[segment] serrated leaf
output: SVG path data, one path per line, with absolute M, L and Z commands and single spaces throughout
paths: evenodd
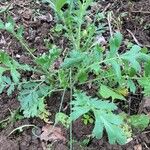
M 66 127 L 70 126 L 69 125 L 69 116 L 61 112 L 59 113 L 57 113 L 55 117 L 55 122 L 56 124 L 60 122 Z
M 15 89 L 15 88 L 14 84 L 11 84 L 9 88 L 7 90 L 7 95 L 10 96 Z
M 101 115 L 100 112 L 95 110 L 94 112 L 95 120 L 95 125 L 93 130 L 92 133 L 97 139 L 101 139 L 103 135 L 104 125 L 101 119 Z
M 148 127 L 150 121 L 150 117 L 146 115 L 142 114 L 143 115 L 134 115 L 129 117 L 130 124 L 135 128 L 139 130 L 139 129 L 142 130 L 143 130 L 147 127 Z
M 9 77 L 5 76 L 1 76 L 0 81 L 0 94 L 5 90 L 6 91 L 8 96 L 14 91 L 14 85 Z
M 3 76 L 2 79 L 6 84 L 11 85 L 12 83 L 11 79 L 9 78 L 11 77 Z
M 142 77 L 142 78 L 138 80 L 138 82 L 144 89 L 144 95 L 146 96 L 150 96 L 150 76 L 146 77 Z
M 69 86 L 69 81 L 67 75 L 67 73 L 63 70 L 59 70 L 58 74 L 60 85 L 61 87 L 66 88 Z
M 74 121 L 84 114 L 87 114 L 85 113 L 89 112 L 90 108 L 86 107 L 82 107 L 82 110 L 81 107 L 77 107 L 77 106 L 73 108 L 73 112 L 70 114 L 70 118 L 73 122 Z
M 126 137 L 122 129 L 117 127 L 117 126 L 109 124 L 110 123 L 106 124 L 105 122 L 105 127 L 108 135 L 109 143 L 111 144 L 115 144 L 116 142 L 120 144 L 121 145 L 125 144 L 126 140 Z
M 121 79 L 121 69 L 120 65 L 117 61 L 113 60 L 110 62 L 110 63 L 115 71 L 116 75 L 118 79 Z
M 70 58 L 66 58 L 62 64 L 61 67 L 64 68 L 68 68 L 73 67 L 80 64 L 85 58 L 85 54 L 80 52 L 74 51 L 72 51 L 70 55 Z
M 20 78 L 20 74 L 13 65 L 11 68 L 11 72 L 10 70 L 11 74 L 12 77 L 14 82 L 17 83 L 18 83 Z
M 39 117 L 37 116 L 44 118 L 42 119 L 46 119 L 46 116 L 48 112 L 47 112 L 45 108 L 44 99 L 47 95 L 49 92 L 48 88 L 50 88 L 50 86 L 44 85 L 40 88 L 41 87 L 38 87 L 42 85 L 38 85 L 40 84 L 38 83 L 29 82 L 29 83 L 23 85 L 21 91 L 19 93 L 18 99 L 20 102 L 21 106 L 21 110 L 23 110 L 23 112 L 24 116 L 28 118 L 33 117 Z M 41 88 L 44 87 L 45 86 L 45 88 Z M 46 91 L 43 91 L 44 90 Z
M 142 71 L 141 70 L 141 67 L 138 61 L 138 59 L 139 59 L 143 60 L 148 61 L 148 58 L 150 61 L 150 57 L 147 55 L 140 52 L 141 51 L 141 47 L 137 45 L 135 45 L 129 50 L 131 51 L 126 52 L 126 53 L 121 55 L 121 56 L 123 59 L 128 61 L 131 65 L 131 67 L 132 67 L 138 72 Z
M 36 63 L 41 66 L 45 69 L 49 70 L 51 66 L 52 64 L 53 66 L 53 64 L 57 59 L 60 55 L 60 49 L 56 48 L 52 48 L 48 54 L 43 53 L 42 56 L 36 58 Z
M 128 89 L 129 88 L 132 93 L 135 93 L 136 91 L 136 87 L 134 83 L 131 79 L 128 79 L 127 84 Z
M 98 124 L 95 123 L 95 126 L 97 126 L 97 131 L 95 129 L 95 133 L 96 135 L 99 131 L 99 129 L 100 128 L 100 131 L 103 132 L 103 130 L 101 130 L 101 126 L 104 128 L 105 126 L 108 136 L 110 145 L 111 144 L 115 144 L 117 142 L 120 144 L 124 144 L 126 142 L 126 138 L 123 131 L 119 126 L 122 124 L 122 120 L 121 117 L 118 116 L 110 113 L 110 114 L 105 113 L 97 111 L 94 111 L 94 115 L 97 116 L 94 118 L 98 118 L 99 121 L 97 121 Z M 99 133 L 100 138 L 101 137 L 101 133 Z M 100 126 L 100 127 L 98 129 L 98 126 Z
M 97 98 L 93 98 L 90 100 L 91 104 L 90 103 L 91 107 L 93 107 L 97 109 L 104 109 L 110 111 L 116 110 L 117 109 L 116 105 L 112 102 L 107 101 L 105 100 L 106 101 L 98 100 Z
M 99 92 L 99 93 L 103 98 L 107 99 L 111 97 L 112 97 L 112 100 L 118 99 L 121 100 L 125 100 L 125 98 L 121 95 L 115 92 L 115 91 L 108 87 L 104 85 L 101 85 Z
M 120 47 L 120 46 L 122 42 L 122 38 L 123 40 L 122 34 L 120 32 L 116 32 L 113 37 L 112 36 L 109 42 L 110 48 L 110 55 L 112 58 L 115 54 L 116 55 L 117 52 Z
M 39 89 L 39 96 L 46 96 L 49 91 L 50 91 L 51 88 L 52 87 L 44 84 L 40 86 Z
M 117 108 L 115 105 L 115 104 L 107 102 L 107 101 L 98 100 L 97 98 L 92 98 L 88 96 L 84 93 L 79 93 L 81 92 L 74 94 L 75 100 L 73 100 L 71 104 L 73 105 L 72 112 L 70 116 L 70 121 L 75 120 L 79 118 L 80 116 L 84 115 L 89 111 L 94 113 L 95 119 L 94 128 L 92 133 L 96 138 L 100 138 L 102 137 L 104 128 L 106 129 L 108 135 L 109 141 L 111 144 L 115 144 L 116 142 L 120 144 L 125 144 L 126 140 L 126 137 L 123 131 L 120 126 L 123 124 L 122 118 L 118 115 L 113 114 L 112 110 L 113 111 Z

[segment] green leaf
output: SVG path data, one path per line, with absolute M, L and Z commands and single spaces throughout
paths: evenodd
M 113 114 L 113 111 L 117 108 L 114 103 L 110 103 L 106 101 L 99 100 L 96 98 L 92 98 L 88 96 L 84 93 L 79 92 L 79 93 L 74 94 L 75 100 L 73 100 L 71 104 L 73 105 L 72 112 L 70 115 L 70 120 L 73 121 L 77 119 L 81 116 L 86 114 L 88 112 L 93 112 L 95 117 L 94 128 L 92 133 L 97 139 L 101 138 L 103 134 L 103 130 L 106 129 L 108 135 L 109 141 L 111 144 L 115 144 L 116 142 L 120 144 L 125 144 L 126 140 L 125 132 L 124 134 L 122 127 L 121 129 L 121 125 L 123 125 L 123 121 L 121 117 L 118 115 Z M 85 123 L 87 123 L 86 121 Z
M 3 92 L 6 86 L 6 84 L 1 83 L 0 88 L 0 94 Z
M 14 82 L 17 83 L 18 83 L 20 78 L 20 74 L 13 65 L 12 67 L 11 65 L 11 75 L 13 79 Z
M 115 71 L 116 75 L 119 80 L 121 79 L 121 69 L 120 65 L 117 61 L 113 60 L 111 61 L 110 62 L 110 63 Z
M 55 117 L 55 122 L 56 124 L 60 122 L 63 124 L 61 125 L 65 125 L 63 126 L 67 127 L 69 126 L 69 116 L 68 116 L 65 114 L 61 112 L 59 113 L 57 113 Z
M 113 37 L 112 36 L 109 42 L 110 48 L 110 55 L 112 58 L 115 54 L 116 55 L 117 52 L 120 47 L 120 46 L 122 42 L 122 38 L 123 40 L 122 34 L 120 32 L 116 32 Z
M 7 19 L 7 23 L 5 25 L 5 29 L 9 32 L 13 33 L 14 31 L 15 23 L 12 17 L 10 15 Z
M 10 96 L 15 89 L 14 83 L 11 81 L 10 77 L 5 76 L 1 76 L 0 81 L 0 93 L 1 93 L 5 90 L 6 91 L 8 96 Z
M 146 115 L 142 114 L 143 115 L 136 115 L 130 116 L 129 120 L 131 125 L 134 127 L 132 128 L 135 128 L 139 130 L 143 130 L 147 127 L 148 127 L 150 121 L 150 117 Z
M 141 67 L 139 61 L 139 60 L 144 61 L 150 61 L 150 56 L 143 53 L 141 53 L 141 47 L 137 45 L 135 45 L 129 50 L 131 51 L 128 51 L 125 53 L 121 55 L 122 59 L 123 59 L 129 62 L 132 68 L 133 67 L 136 71 L 136 72 L 140 72 L 141 71 Z
M 5 29 L 5 26 L 3 21 L 1 19 L 0 21 L 0 30 L 3 29 L 1 30 Z
M 9 67 L 11 64 L 10 58 L 8 54 L 2 51 L 0 51 L 0 63 L 1 63 Z
M 56 32 L 61 32 L 63 29 L 65 27 L 61 24 L 56 24 L 55 29 Z
M 69 86 L 69 80 L 67 76 L 67 73 L 63 70 L 59 70 L 58 75 L 59 80 L 60 84 L 61 87 L 66 88 Z
M 111 97 L 112 97 L 112 100 L 118 99 L 121 100 L 125 100 L 125 98 L 121 95 L 115 92 L 115 91 L 108 87 L 104 85 L 101 85 L 99 92 L 99 93 L 103 98 L 107 99 Z
M 11 77 L 3 76 L 2 78 L 3 82 L 4 82 L 9 85 L 13 84 L 12 83 L 11 79 L 9 78 Z
M 35 117 L 43 117 L 41 118 L 45 119 L 43 115 L 45 114 L 46 115 L 47 113 L 45 107 L 46 107 L 44 103 L 44 99 L 48 94 L 50 90 L 51 87 L 44 84 L 42 84 L 42 85 L 38 83 L 29 82 L 26 84 L 22 85 L 22 86 L 19 93 L 18 99 L 20 102 L 21 106 L 21 110 L 23 110 L 23 113 L 26 118 Z
M 65 6 L 63 5 L 67 3 L 67 0 L 56 0 L 54 4 L 55 4 L 56 11 L 60 12 L 62 7 Z
M 146 64 L 145 62 L 144 68 L 145 76 L 149 76 L 150 74 L 150 62 L 149 60 Z
M 23 26 L 19 26 L 18 30 L 17 31 L 17 36 L 21 38 L 23 37 L 24 27 Z
M 70 58 L 66 58 L 64 61 L 61 66 L 63 68 L 68 68 L 73 67 L 80 64 L 85 58 L 87 56 L 85 54 L 77 51 L 72 51 L 70 54 Z
M 150 76 L 146 77 L 142 77 L 142 78 L 138 80 L 138 82 L 144 89 L 144 95 L 146 96 L 150 96 Z
M 110 123 L 105 123 L 105 127 L 108 135 L 110 145 L 111 144 L 115 144 L 116 142 L 122 145 L 126 143 L 126 138 L 125 134 L 122 129 L 117 127 L 117 126 L 109 124 Z
M 104 125 L 101 118 L 102 117 L 100 113 L 100 112 L 95 110 L 94 112 L 95 120 L 95 125 L 92 133 L 97 139 L 101 139 L 103 135 Z
M 55 47 L 51 49 L 48 54 L 44 53 L 43 52 L 42 56 L 36 58 L 36 63 L 44 68 L 44 69 L 49 70 L 50 68 L 51 66 L 52 68 L 53 63 L 57 60 L 60 55 L 60 49 L 59 49 L 56 47 Z
M 80 69 L 77 75 L 77 80 L 81 83 L 85 82 L 88 78 L 88 74 L 83 70 L 85 69 L 81 70 L 83 69 Z
M 5 68 L 0 66 L 0 78 L 1 78 L 3 74 L 7 69 Z
M 14 84 L 11 84 L 9 88 L 7 90 L 7 95 L 10 96 L 15 89 L 15 88 Z
M 127 82 L 127 86 L 133 94 L 134 93 L 136 92 L 136 87 L 134 83 L 131 79 L 128 79 Z

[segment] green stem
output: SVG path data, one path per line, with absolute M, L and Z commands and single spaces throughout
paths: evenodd
M 72 104 L 71 106 L 73 92 L 72 78 L 72 71 L 70 68 L 70 115 L 72 112 Z M 72 121 L 70 124 L 70 150 L 73 150 L 73 142 L 72 129 Z
M 99 65 L 103 63 L 105 63 L 112 60 L 121 59 L 123 57 L 117 57 L 119 56 L 115 57 L 103 60 L 99 62 L 94 63 L 90 65 L 84 69 L 85 71 L 89 69 L 90 68 L 95 65 Z
M 83 6 L 82 4 L 81 12 L 79 17 L 79 21 L 77 33 L 77 50 L 81 50 L 80 49 L 81 35 L 81 29 L 83 16 Z
M 116 74 L 112 74 L 114 75 L 103 76 L 105 77 L 100 77 L 93 79 L 87 81 L 79 84 L 79 85 L 83 85 L 89 83 L 96 82 L 94 81 L 100 80 L 100 82 L 103 78 L 107 79 L 107 78 L 116 76 Z M 126 79 L 139 80 L 142 78 L 138 77 L 140 78 L 136 77 L 122 76 L 122 78 Z
M 59 114 L 61 112 L 62 106 L 64 99 L 66 91 L 66 89 L 64 89 L 61 99 L 60 106 L 58 112 Z M 52 128 L 53 130 L 55 127 L 57 122 L 55 120 L 55 122 Z

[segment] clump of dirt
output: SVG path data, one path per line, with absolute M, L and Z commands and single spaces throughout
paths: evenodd
M 19 150 L 19 147 L 18 143 L 15 142 L 15 140 L 12 140 L 8 139 L 4 136 L 0 136 L 0 150 Z

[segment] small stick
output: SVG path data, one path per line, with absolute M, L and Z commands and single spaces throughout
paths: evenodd
M 130 11 L 133 13 L 141 13 L 146 14 L 150 14 L 150 11 Z
M 107 17 L 109 28 L 111 37 L 113 37 L 113 33 L 111 23 L 111 12 L 107 14 L 109 15 Z
M 140 43 L 139 42 L 131 31 L 132 30 L 126 29 L 131 35 L 133 38 L 136 44 L 142 47 L 146 46 L 146 47 L 150 48 L 150 45 L 144 45 Z

